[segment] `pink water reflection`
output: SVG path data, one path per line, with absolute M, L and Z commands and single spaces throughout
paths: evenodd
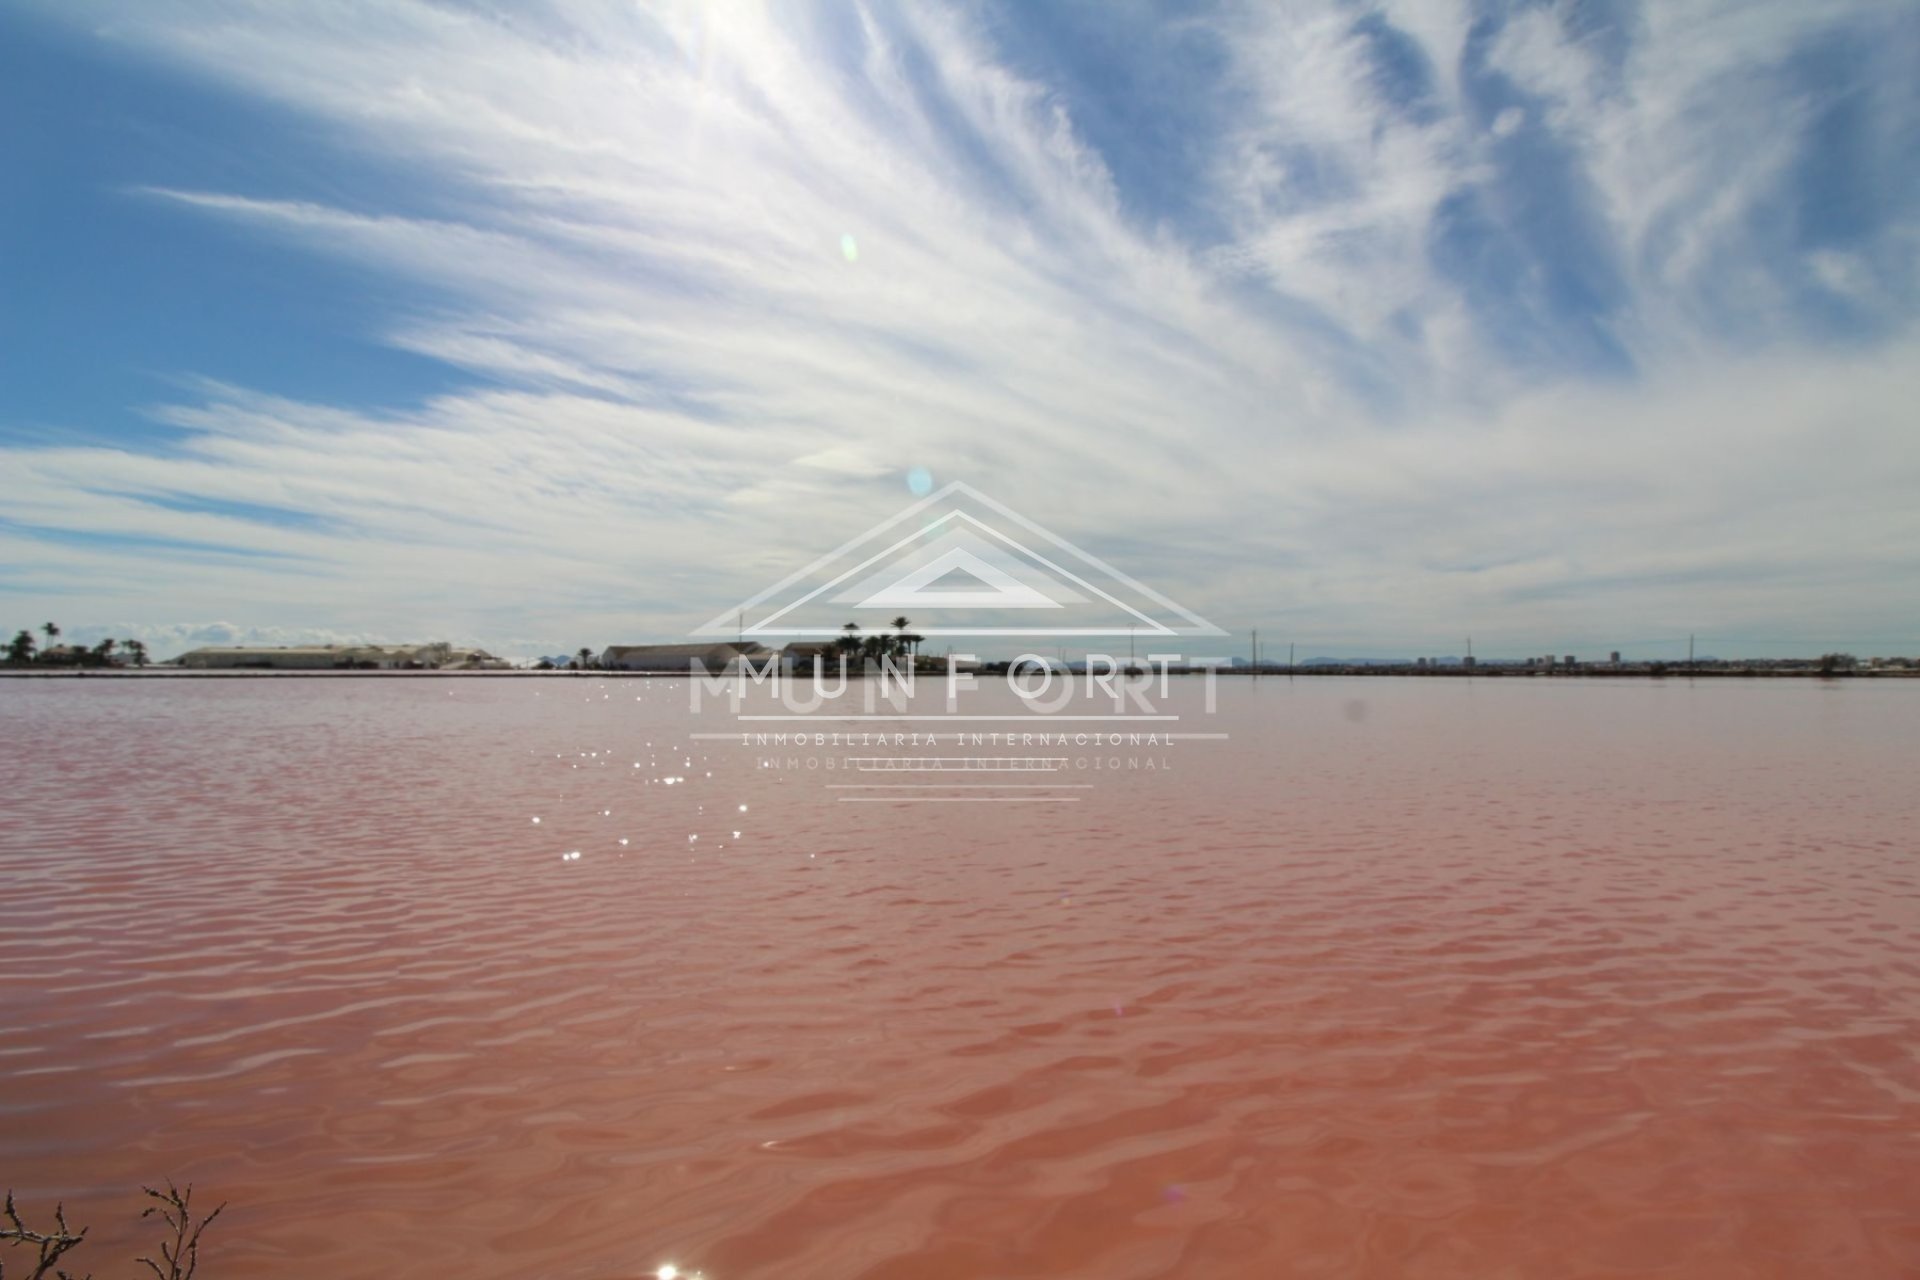
M 1204 721 L 1188 686 L 1180 726 L 1229 738 L 1078 756 L 1159 758 L 1156 770 L 1088 765 L 1034 780 L 1036 803 L 847 803 L 850 775 L 691 735 L 728 725 L 687 715 L 684 690 L 655 680 L 0 682 L 5 823 L 0 829 L 0 1175 L 30 1210 L 60 1197 L 94 1232 L 77 1260 L 107 1274 L 136 1252 L 137 1183 L 171 1175 L 233 1205 L 208 1238 L 206 1277 L 642 1276 L 669 1262 L 718 1280 L 747 1277 L 1896 1276 L 1920 1273 L 1920 798 L 1920 684 L 1288 680 L 1230 681 Z

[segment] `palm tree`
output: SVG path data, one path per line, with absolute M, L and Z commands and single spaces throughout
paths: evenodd
M 907 653 L 907 629 L 910 624 L 910 620 L 904 616 L 897 616 L 891 623 L 898 634 L 895 643 L 895 653 L 902 654 Z
M 31 632 L 25 629 L 21 629 L 6 648 L 7 663 L 21 665 L 32 662 L 36 645 Z
M 61 634 L 61 628 L 55 623 L 51 621 L 44 623 L 41 629 L 47 637 L 47 645 L 49 649 L 53 647 L 53 643 Z
M 592 657 L 590 649 L 583 647 L 577 651 L 576 664 L 578 669 L 583 670 L 589 669 Z
M 148 664 L 148 655 L 147 648 L 143 642 L 137 639 L 128 639 L 125 643 L 125 647 L 131 656 L 134 667 L 143 667 Z
M 839 651 L 843 671 L 851 656 L 858 652 L 862 646 L 859 634 L 859 625 L 855 622 L 848 622 L 842 628 L 843 634 L 835 641 L 835 648 Z
M 118 642 L 112 638 L 106 638 L 99 642 L 91 652 L 91 662 L 95 665 L 105 666 L 111 664 L 113 654 Z

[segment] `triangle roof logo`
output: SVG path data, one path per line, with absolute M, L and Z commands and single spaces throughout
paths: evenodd
M 912 611 L 914 631 L 923 636 L 1217 636 L 1226 634 L 1196 614 L 967 485 L 956 480 L 694 631 L 693 635 L 756 638 L 823 638 L 841 635 L 850 617 L 877 631 L 892 626 L 894 615 Z
M 1019 580 L 1004 568 L 964 547 L 953 547 L 937 558 L 903 576 L 858 602 L 856 608 L 927 607 L 1058 608 L 1062 605 L 1040 589 Z M 958 579 L 963 585 L 948 587 L 942 584 Z

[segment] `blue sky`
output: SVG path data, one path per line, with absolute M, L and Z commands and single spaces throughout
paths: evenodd
M 909 468 L 969 481 L 1226 624 L 1337 652 L 1523 652 L 1675 647 L 1694 631 L 1722 650 L 1920 652 L 1916 319 L 1920 266 L 1920 6 L 1879 3 L 1490 3 L 801 5 L 48 3 L 0 10 L 0 601 L 15 619 L 181 647 L 199 638 L 455 638 L 522 653 L 677 635 L 903 505 Z

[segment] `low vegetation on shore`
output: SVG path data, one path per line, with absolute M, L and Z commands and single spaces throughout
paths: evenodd
M 33 631 L 25 628 L 19 630 L 5 648 L 5 663 L 10 666 L 46 666 L 101 667 L 128 665 L 145 667 L 149 660 L 146 645 L 138 639 L 117 640 L 107 637 L 91 647 L 57 643 L 62 631 L 56 623 L 48 621 L 38 629 L 46 637 L 44 647 L 37 641 Z

